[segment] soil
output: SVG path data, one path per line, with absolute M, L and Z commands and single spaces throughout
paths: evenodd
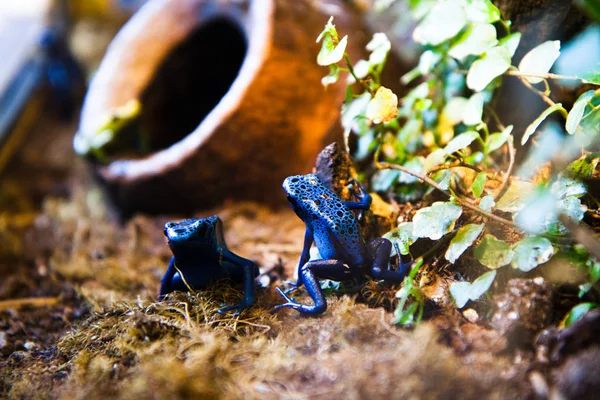
M 585 322 L 566 336 L 554 327 L 566 311 L 562 293 L 542 278 L 510 280 L 494 289 L 494 296 L 471 304 L 463 314 L 448 302 L 447 285 L 458 272 L 449 270 L 440 259 L 429 260 L 418 280 L 427 298 L 425 321 L 414 330 L 393 325 L 397 288 L 371 281 L 350 293 L 333 292 L 328 295 L 329 310 L 321 317 L 303 317 L 291 310 L 273 311 L 282 300 L 274 289 L 292 276 L 302 247 L 304 226 L 290 209 L 271 209 L 256 203 L 228 203 L 218 209 L 204 211 L 194 216 L 219 215 L 224 222 L 227 244 L 234 252 L 256 261 L 262 272 L 257 304 L 239 315 L 215 313 L 222 303 L 231 303 L 241 298 L 241 290 L 224 281 L 200 293 L 174 293 L 162 302 L 155 301 L 160 281 L 170 256 L 162 231 L 163 223 L 190 215 L 147 216 L 137 215 L 127 221 L 115 221 L 81 159 L 77 159 L 70 148 L 74 127 L 44 115 L 4 174 L 0 183 L 0 397 L 5 398 L 364 398 L 544 398 L 552 395 L 578 399 L 597 392 L 600 351 L 596 334 L 578 342 L 573 336 L 596 331 L 598 318 Z M 400 206 L 404 215 L 414 214 L 414 206 Z M 301 289 L 295 297 L 302 302 L 311 301 Z

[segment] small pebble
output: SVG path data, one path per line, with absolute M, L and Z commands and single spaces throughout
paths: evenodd
M 474 323 L 475 323 L 479 320 L 479 316 L 478 314 L 474 309 L 470 308 L 462 312 L 462 314 L 469 322 Z

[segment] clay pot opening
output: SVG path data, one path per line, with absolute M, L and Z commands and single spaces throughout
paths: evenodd
M 150 151 L 162 150 L 181 140 L 195 130 L 226 94 L 237 77 L 247 54 L 248 44 L 244 30 L 237 21 L 220 15 L 208 21 L 191 32 L 185 40 L 173 49 L 158 68 L 151 82 L 141 95 L 142 110 L 140 118 L 140 126 L 147 138 Z

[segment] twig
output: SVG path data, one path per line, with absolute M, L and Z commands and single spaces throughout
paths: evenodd
M 548 73 L 542 74 L 538 73 L 534 73 L 524 72 L 517 70 L 510 70 L 505 72 L 508 75 L 520 77 L 528 77 L 546 79 L 551 79 L 574 80 L 583 80 L 582 78 L 575 76 L 568 76 L 556 74 Z
M 50 306 L 55 305 L 58 301 L 58 297 L 38 297 L 36 298 L 28 298 L 14 299 L 4 300 L 0 301 L 0 311 L 3 311 L 11 309 L 17 309 L 28 306 L 35 307 Z
M 512 136 L 510 136 L 507 142 L 509 149 L 509 155 L 510 159 L 508 168 L 505 174 L 502 182 L 500 186 L 498 194 L 494 200 L 497 203 L 502 197 L 508 189 L 508 183 L 514 167 L 515 159 L 515 150 Z
M 349 72 L 356 81 L 358 83 L 364 86 L 367 91 L 373 95 L 373 93 L 369 85 L 366 84 L 363 79 L 359 79 L 356 75 L 353 67 L 349 57 L 348 53 L 344 52 L 344 59 L 348 68 Z
M 550 106 L 554 106 L 556 103 L 547 95 L 543 92 L 534 87 L 531 83 L 524 78 L 519 76 L 518 78 L 524 85 L 542 98 L 544 102 Z
M 379 169 L 395 169 L 413 176 L 422 181 L 428 184 L 447 196 L 448 198 L 453 197 L 450 193 L 445 190 L 436 182 L 427 176 L 420 174 L 400 165 L 384 162 L 380 163 L 377 158 L 378 154 L 377 152 L 374 160 L 375 166 Z M 459 204 L 495 221 L 511 227 L 516 228 L 515 224 L 511 221 L 495 215 L 482 209 L 466 200 L 456 196 L 453 196 Z
M 471 169 L 478 173 L 484 172 L 479 168 L 475 166 L 462 162 L 459 162 L 461 161 L 451 164 L 443 164 L 438 166 L 431 169 L 427 172 L 428 174 L 436 172 L 442 170 L 454 168 L 458 167 L 462 167 Z
M 495 122 L 497 126 L 500 131 L 504 131 L 506 128 L 502 123 L 499 118 L 499 117 L 493 108 L 487 104 L 485 104 L 486 109 L 490 115 L 491 115 Z

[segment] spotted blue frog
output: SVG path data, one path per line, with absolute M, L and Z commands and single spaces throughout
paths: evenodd
M 355 202 L 344 202 L 320 181 L 315 174 L 287 177 L 283 184 L 289 203 L 297 215 L 306 225 L 303 250 L 298 265 L 298 279 L 294 287 L 304 285 L 315 305 L 306 305 L 295 302 L 279 289 L 277 289 L 287 302 L 275 308 L 290 307 L 304 314 L 316 315 L 325 312 L 327 304 L 318 279 L 326 279 L 341 281 L 360 279 L 368 274 L 375 278 L 395 283 L 401 282 L 406 275 L 408 264 L 404 264 L 400 259 L 397 268 L 391 268 L 389 261 L 392 243 L 384 238 L 375 239 L 368 246 L 364 240 L 352 210 L 367 210 L 371 204 L 371 198 L 359 184 L 353 183 L 352 191 L 359 201 Z M 323 259 L 309 261 L 309 253 L 313 242 Z
M 160 297 L 176 290 L 185 291 L 189 289 L 204 289 L 213 282 L 225 278 L 229 278 L 236 282 L 244 282 L 244 299 L 238 304 L 232 305 L 219 310 L 220 313 L 236 309 L 238 314 L 243 309 L 253 303 L 255 299 L 255 290 L 254 279 L 258 274 L 258 268 L 254 262 L 236 255 L 227 248 L 223 233 L 222 222 L 218 216 L 213 216 L 206 218 L 189 219 L 179 222 L 169 222 L 165 224 L 164 232 L 168 240 L 168 244 L 173 254 L 167 270 L 161 282 Z

